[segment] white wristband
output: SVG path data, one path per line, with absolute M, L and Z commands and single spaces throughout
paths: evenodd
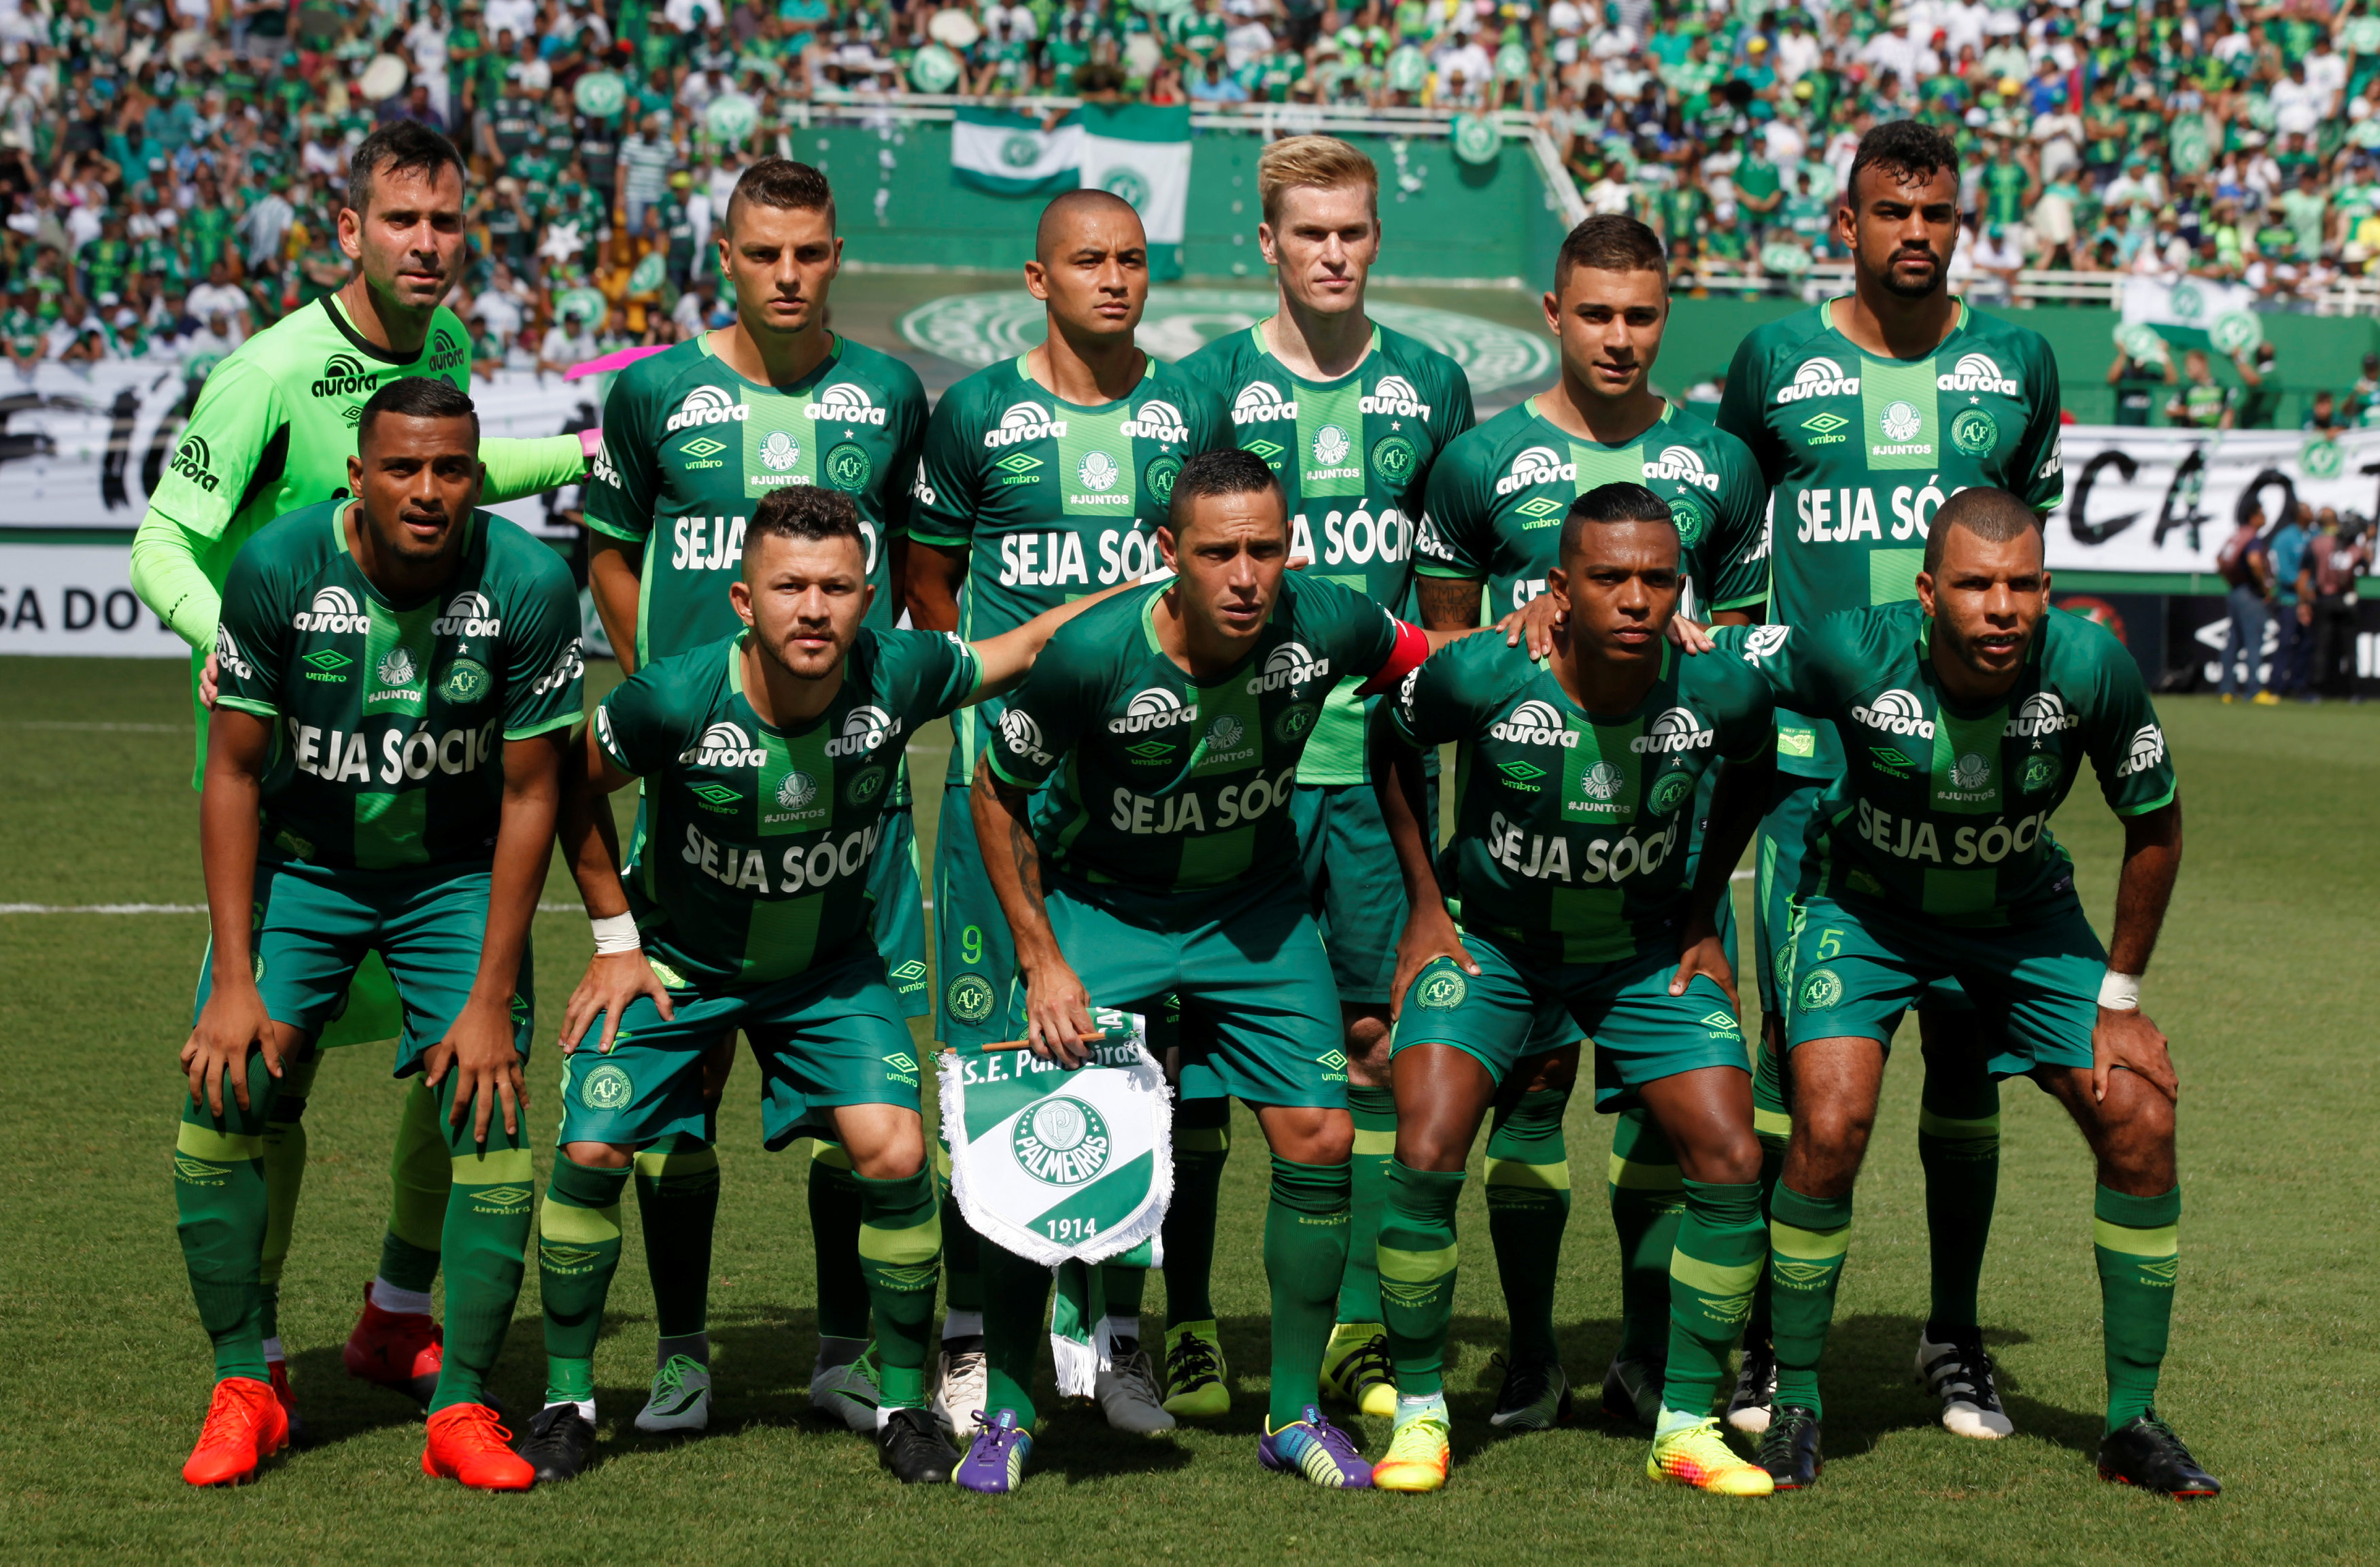
M 590 918 L 590 923 L 597 955 L 611 955 L 639 951 L 642 943 L 633 915 L 625 913 L 617 916 Z
M 2141 982 L 2141 976 L 2122 974 L 2110 968 L 2104 976 L 2098 995 L 2098 1005 L 2108 1010 L 2138 1011 Z

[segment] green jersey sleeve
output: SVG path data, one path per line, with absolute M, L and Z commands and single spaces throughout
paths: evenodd
M 933 411 L 923 436 L 908 522 L 909 534 L 914 540 L 951 551 L 971 546 L 984 469 L 976 454 L 981 440 L 972 385 L 963 385 L 945 395 Z
M 1515 686 L 1507 670 L 1500 680 L 1495 660 L 1469 649 L 1482 638 L 1474 636 L 1445 646 L 1405 677 L 1389 709 L 1391 733 L 1405 745 L 1425 751 L 1443 744 L 1475 740 L 1510 702 Z M 1521 685 L 1526 685 L 1527 669 L 1524 665 Z
M 623 771 L 638 777 L 653 777 L 698 741 L 706 711 L 674 689 L 685 665 L 715 660 L 722 655 L 716 644 L 645 666 L 615 687 L 597 708 L 594 720 L 596 738 L 608 759 Z
M 1739 439 L 1716 442 L 1723 464 L 1719 517 L 1711 541 L 1712 580 L 1707 592 L 1706 608 L 1711 611 L 1756 610 L 1768 598 L 1767 509 L 1769 490 L 1748 448 Z
M 283 695 L 279 686 L 286 662 L 292 609 L 274 565 L 257 553 L 245 552 L 235 558 L 226 580 L 215 642 L 218 669 L 218 705 L 271 719 L 281 714 Z
M 1857 615 L 1828 616 L 1814 626 L 1791 629 L 1779 624 L 1719 627 L 1712 632 L 1716 647 L 1705 658 L 1722 657 L 1733 660 L 1758 674 L 1766 683 L 1776 704 L 1815 716 L 1832 717 L 1837 696 L 1836 660 L 1828 633 L 1857 632 Z
M 1424 516 L 1415 537 L 1415 569 L 1419 574 L 1467 580 L 1487 580 L 1493 553 L 1492 444 L 1475 432 L 1458 440 L 1440 453 L 1429 475 Z
M 2127 650 L 2101 627 L 2089 626 L 2096 662 L 2096 689 L 2085 747 L 2097 775 L 2105 801 L 2119 817 L 2139 816 L 2171 803 L 2177 792 L 2177 777 L 2162 729 L 2141 673 Z
M 928 407 L 921 384 L 911 371 L 909 378 L 911 394 L 895 400 L 892 417 L 896 423 L 895 450 L 892 480 L 883 487 L 884 542 L 906 537 L 911 529 L 913 511 L 918 495 L 920 457 L 928 426 Z
M 152 509 L 193 533 L 211 540 L 221 538 L 248 502 L 260 478 L 278 478 L 281 464 L 269 459 L 276 443 L 287 444 L 289 419 L 278 379 L 259 355 L 235 355 L 224 360 L 204 383 L 175 456 L 162 473 L 151 501 Z
M 1111 661 L 1076 633 L 1084 623 L 1079 618 L 1062 628 L 1045 648 L 1023 685 L 1012 693 L 985 752 L 994 772 L 1009 784 L 1030 789 L 1040 787 L 1096 717 L 1102 694 L 1099 677 Z
M 909 729 L 947 715 L 970 703 L 981 684 L 981 663 L 973 647 L 953 634 L 913 629 L 874 633 L 886 665 L 887 686 L 902 708 Z
M 1774 449 L 1774 439 L 1759 405 L 1762 389 L 1767 384 L 1765 370 L 1767 350 L 1757 332 L 1740 343 L 1727 371 L 1721 399 L 1713 420 L 1717 428 L 1736 437 L 1749 450 L 1756 468 L 1764 474 L 1779 470 L 1782 455 Z
M 504 735 L 507 741 L 523 740 L 577 722 L 583 711 L 583 666 L 577 597 L 568 568 L 546 547 L 523 534 L 506 553 L 525 556 L 516 590 L 504 606 L 504 654 L 505 662 Z M 508 526 L 483 513 L 482 525 Z
M 2046 515 L 2062 504 L 2064 490 L 2062 465 L 2062 419 L 2058 367 L 2037 335 L 2029 342 L 2024 384 L 2048 390 L 2033 400 L 2012 462 L 2013 476 L 2022 480 L 2022 497 L 2035 510 Z
M 1368 596 L 1322 577 L 1298 584 L 1296 598 L 1300 626 L 1311 624 L 1318 628 L 1321 655 L 1348 675 L 1370 678 L 1387 666 L 1397 647 L 1400 621 Z
M 658 355 L 631 366 L 617 378 L 604 401 L 601 442 L 587 479 L 585 514 L 590 528 L 630 542 L 642 543 L 653 529 L 655 496 L 659 488 L 660 443 L 651 426 L 650 365 L 674 356 Z

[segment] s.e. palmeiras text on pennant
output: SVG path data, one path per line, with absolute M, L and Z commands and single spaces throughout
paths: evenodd
M 1143 1016 L 1101 1009 L 1093 1014 L 1105 1039 L 1091 1046 L 1092 1062 L 1072 1071 L 1024 1050 L 953 1051 L 942 1055 L 940 1077 L 943 1124 L 952 1148 L 953 1189 L 967 1220 L 979 1234 L 1016 1255 L 1052 1268 L 1069 1260 L 1098 1262 L 1116 1257 L 1160 1233 L 1171 1195 L 1171 1091 L 1147 1045 Z

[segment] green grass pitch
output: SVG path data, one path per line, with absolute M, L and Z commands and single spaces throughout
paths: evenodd
M 1003 1560 L 1242 1561 L 1794 1561 L 2183 1562 L 2373 1560 L 2374 1379 L 2373 973 L 2380 749 L 2371 714 L 2337 706 L 2265 711 L 2181 698 L 2164 704 L 2189 811 L 2186 869 L 2146 999 L 2175 1040 L 2183 1078 L 2184 1267 L 2162 1405 L 2229 1492 L 2188 1509 L 2099 1483 L 2090 1466 L 2103 1398 L 2086 1156 L 2051 1101 L 2020 1083 L 2006 1088 L 2006 1162 L 1984 1306 L 2019 1436 L 1993 1445 L 1941 1433 L 1908 1373 L 1926 1280 L 1911 1054 L 1890 1074 L 1828 1369 L 1829 1469 L 1815 1491 L 1737 1503 L 1647 1482 L 1643 1439 L 1586 1412 L 1549 1435 L 1490 1440 L 1484 1368 L 1503 1330 L 1476 1180 L 1463 1214 L 1467 1254 L 1452 1351 L 1457 1467 L 1438 1497 L 1330 1496 L 1256 1467 L 1267 1326 L 1258 1250 L 1263 1147 L 1242 1112 L 1216 1285 L 1236 1407 L 1221 1428 L 1130 1441 L 1077 1409 L 1047 1419 L 1035 1476 L 1011 1500 L 902 1490 L 878 1472 L 870 1447 L 807 1411 L 813 1293 L 800 1160 L 759 1152 L 749 1063 L 730 1088 L 712 1317 L 720 1395 L 711 1436 L 673 1445 L 630 1429 L 650 1365 L 650 1299 L 632 1233 L 599 1362 L 601 1464 L 573 1486 L 496 1499 L 424 1478 L 409 1406 L 343 1376 L 338 1351 L 376 1260 L 397 1093 L 379 1051 L 348 1051 L 325 1065 L 308 1119 L 312 1152 L 281 1318 L 298 1393 L 319 1439 L 238 1492 L 191 1493 L 177 1477 L 207 1399 L 209 1363 L 176 1246 L 167 1155 L 202 917 L 0 914 L 0 1035 L 11 1090 L 0 1107 L 0 1354 L 11 1416 L 0 1425 L 0 1561 L 688 1562 Z M 0 660 L 0 904 L 200 903 L 183 671 L 168 663 Z M 1609 1129 L 1580 1099 L 1569 1128 L 1576 1190 L 1559 1311 L 1570 1375 L 1593 1387 L 1616 1339 L 1613 1250 L 1601 1195 Z M 537 985 L 546 1007 L 531 1114 L 545 1144 L 556 1119 L 552 1021 L 589 946 L 581 917 L 540 916 Z M 2086 785 L 2058 823 L 2095 916 L 2107 917 L 2119 835 Z M 543 1373 L 534 1271 L 494 1386 L 516 1410 L 536 1407 Z M 915 747 L 925 837 L 940 795 L 940 727 Z

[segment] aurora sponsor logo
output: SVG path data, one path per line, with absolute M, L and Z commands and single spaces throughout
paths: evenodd
M 1500 496 L 1508 496 L 1536 484 L 1575 480 L 1575 465 L 1563 460 L 1560 454 L 1548 446 L 1528 447 L 1515 457 L 1506 474 L 1496 481 L 1493 491 Z
M 2004 376 L 1994 359 L 1981 353 L 1968 353 L 1961 357 L 1950 372 L 1937 376 L 1937 390 L 1968 393 L 1985 392 L 2010 396 L 2022 395 L 2019 383 Z
M 1148 687 L 1139 691 L 1131 698 L 1123 715 L 1109 721 L 1107 727 L 1111 734 L 1122 735 L 1167 729 L 1196 722 L 1199 710 L 1195 702 L 1185 705 L 1174 691 L 1160 687 Z
M 721 722 L 709 726 L 698 743 L 677 758 L 681 764 L 723 768 L 757 767 L 765 763 L 765 752 L 753 747 L 750 740 L 740 726 L 731 722 Z
M 447 604 L 443 614 L 432 623 L 433 635 L 495 638 L 501 636 L 502 625 L 488 596 L 475 590 L 467 590 L 455 595 Z
M 864 757 L 903 732 L 903 721 L 876 705 L 862 705 L 846 714 L 840 735 L 828 740 L 824 748 L 829 758 Z
M 1715 732 L 1702 725 L 1696 715 L 1683 707 L 1672 707 L 1658 715 L 1645 734 L 1631 740 L 1631 750 L 1638 754 L 1674 754 L 1709 748 L 1715 742 Z
M 599 442 L 591 468 L 591 476 L 597 482 L 618 488 L 621 482 L 617 468 L 609 452 L 607 440 Z
M 171 471 L 212 494 L 219 486 L 219 479 L 211 471 L 212 453 L 209 444 L 202 437 L 192 435 L 186 438 L 176 449 L 170 466 Z
M 1142 438 L 1164 442 L 1187 441 L 1189 433 L 1184 416 L 1174 405 L 1160 399 L 1152 399 L 1141 405 L 1135 417 L 1120 423 L 1120 432 L 1127 438 Z
M 2128 777 L 2149 771 L 2166 760 L 2167 748 L 2160 726 L 2153 723 L 2140 727 L 2131 740 L 2125 760 L 2115 770 L 2118 777 Z
M 1509 743 L 1554 746 L 1565 748 L 1577 748 L 1580 736 L 1569 730 L 1562 717 L 1551 704 L 1540 699 L 1531 699 L 1522 703 L 1502 720 L 1490 727 L 1489 737 Z
M 1294 399 L 1283 399 L 1278 389 L 1269 383 L 1256 382 L 1243 387 L 1235 398 L 1231 415 L 1235 426 L 1292 419 L 1297 418 L 1298 405 Z
M 700 386 L 688 393 L 677 410 L 666 419 L 663 429 L 669 432 L 714 425 L 749 420 L 750 407 L 733 398 L 724 389 L 714 386 Z
M 302 631 L 339 634 L 360 633 L 369 628 L 369 614 L 360 612 L 356 597 L 346 589 L 334 585 L 317 589 L 309 610 L 299 612 L 291 618 L 293 628 Z
M 2051 692 L 2035 692 L 2023 699 L 2013 718 L 2005 725 L 2004 734 L 2007 737 L 2034 738 L 2080 727 L 2080 716 L 2068 711 L 2060 697 Z
M 310 395 L 317 399 L 338 396 L 351 397 L 367 395 L 377 388 L 378 372 L 366 368 L 361 361 L 350 354 L 340 352 L 331 355 L 325 361 L 322 376 L 313 382 L 310 387 Z
M 987 449 L 996 449 L 1033 440 L 1065 437 L 1068 421 L 1053 417 L 1048 408 L 1037 402 L 1027 400 L 1012 405 L 1002 413 L 997 425 L 984 432 L 982 443 Z
M 585 669 L 581 639 L 574 638 L 551 667 L 532 687 L 532 695 L 542 695 L 581 677 Z M 450 688 L 446 694 L 453 699 L 467 699 Z
M 428 374 L 436 375 L 461 368 L 466 362 L 465 347 L 453 334 L 442 326 L 433 336 L 431 353 L 424 370 Z
M 1682 483 L 1715 492 L 1719 488 L 1719 475 L 1707 469 L 1699 454 L 1688 447 L 1672 445 L 1664 449 L 1658 458 L 1644 465 L 1644 474 L 1646 479 Z
M 1055 759 L 1045 747 L 1045 741 L 1037 723 L 1020 709 L 1011 708 L 1002 713 L 999 728 L 1002 738 L 1012 752 L 1037 766 L 1048 766 Z
M 1845 376 L 1840 366 L 1831 358 L 1816 357 L 1806 360 L 1797 369 L 1791 382 L 1778 390 L 1774 397 L 1777 404 L 1786 405 L 1815 397 L 1859 395 L 1861 385 L 1859 376 Z
M 865 389 L 845 381 L 827 385 L 802 410 L 805 417 L 815 421 L 882 427 L 888 423 L 889 409 L 875 406 Z
M 1382 378 L 1371 395 L 1358 397 L 1359 411 L 1365 414 L 1429 419 L 1433 410 L 1431 405 L 1420 401 L 1416 389 L 1403 377 L 1392 375 Z
M 1781 625 L 1763 625 L 1751 628 L 1744 641 L 1742 656 L 1745 662 L 1756 664 L 1768 656 L 1780 650 L 1787 639 L 1791 628 Z
M 243 680 L 253 678 L 253 668 L 245 658 L 228 629 L 219 626 L 215 643 L 215 654 L 219 667 L 224 673 Z
M 1274 648 L 1268 656 L 1261 673 L 1248 681 L 1245 688 L 1249 695 L 1259 695 L 1289 686 L 1324 679 L 1330 675 L 1330 664 L 1328 659 L 1317 659 L 1299 642 L 1288 642 Z
M 1881 693 L 1871 705 L 1852 705 L 1852 715 L 1857 722 L 1889 735 L 1931 739 L 1935 734 L 1935 723 L 1925 717 L 1922 704 L 1914 695 L 1904 689 L 1893 688 Z

